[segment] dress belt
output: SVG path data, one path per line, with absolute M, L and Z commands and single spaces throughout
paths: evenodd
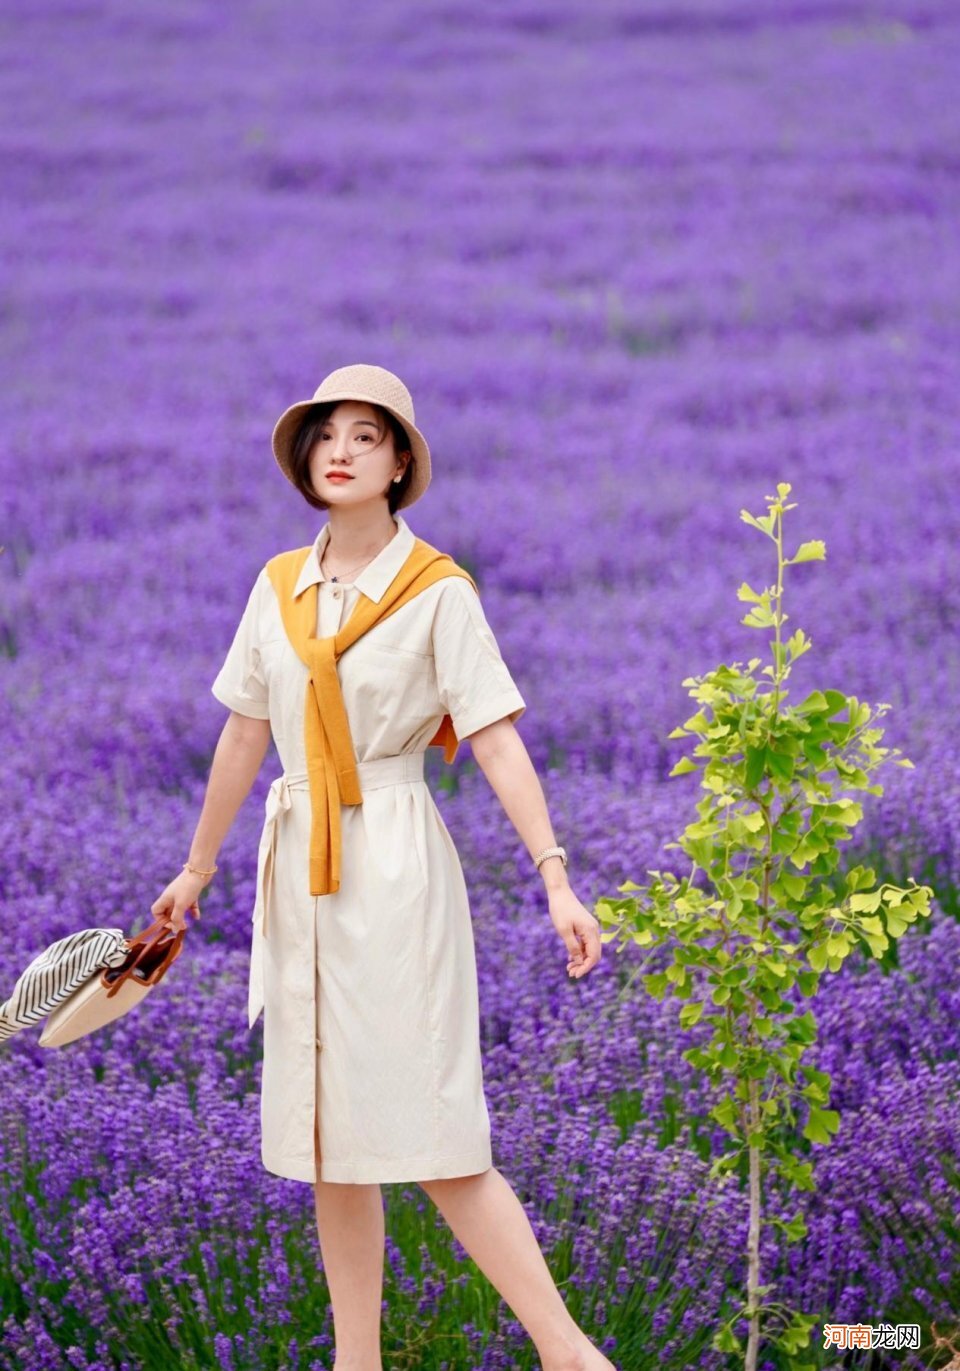
M 282 773 L 271 785 L 265 802 L 265 821 L 259 845 L 248 1007 L 251 1028 L 263 1005 L 262 974 L 262 938 L 268 937 L 268 916 L 272 899 L 273 873 L 276 849 L 277 827 L 281 814 L 292 807 L 292 791 L 309 791 L 309 772 Z M 357 762 L 357 771 L 362 793 L 405 782 L 422 781 L 424 773 L 424 753 L 420 751 Z

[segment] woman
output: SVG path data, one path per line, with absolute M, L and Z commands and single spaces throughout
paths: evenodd
M 320 1247 L 333 1305 L 338 1368 L 378 1371 L 385 1232 L 380 1182 L 417 1181 L 533 1338 L 546 1371 L 596 1371 L 613 1366 L 573 1322 L 548 1271 L 523 1207 L 492 1161 L 481 1065 L 475 953 L 467 893 L 456 849 L 422 775 L 425 748 L 443 742 L 448 762 L 464 737 L 542 875 L 552 922 L 569 952 L 568 975 L 584 976 L 600 959 L 599 924 L 574 895 L 565 875 L 566 856 L 555 840 L 538 777 L 514 725 L 526 708 L 485 618 L 474 582 L 453 560 L 415 536 L 398 510 L 422 496 L 431 478 L 430 454 L 403 381 L 379 366 L 354 365 L 330 373 L 311 399 L 288 407 L 273 430 L 273 449 L 280 468 L 311 506 L 330 512 L 313 545 L 274 557 L 260 572 L 212 693 L 231 710 L 218 743 L 188 862 L 151 908 L 178 929 L 216 869 L 216 855 L 262 763 L 272 731 L 285 772 L 270 788 L 259 854 L 249 998 L 250 1026 L 264 1009 L 264 1055 L 261 1106 L 263 1164 L 273 1173 L 314 1184 Z

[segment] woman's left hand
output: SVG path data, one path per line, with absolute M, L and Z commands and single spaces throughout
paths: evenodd
M 570 887 L 567 886 L 548 892 L 549 911 L 552 922 L 563 940 L 570 955 L 567 965 L 568 974 L 576 979 L 582 977 L 599 962 L 601 955 L 600 924 L 578 899 Z

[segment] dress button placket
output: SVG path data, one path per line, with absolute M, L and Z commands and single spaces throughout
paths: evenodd
M 338 631 L 342 616 L 342 590 L 340 586 L 324 579 L 321 583 L 321 592 L 329 591 L 331 600 L 338 602 L 330 608 L 335 611 L 328 616 L 323 615 L 322 602 L 318 616 L 318 635 L 327 636 Z M 320 992 L 319 977 L 317 977 L 316 986 L 317 1001 L 316 1006 L 317 1029 L 319 1029 L 319 998 Z M 315 1044 L 317 1052 L 323 1051 L 323 1044 L 318 1032 L 315 1037 Z M 319 936 L 319 928 L 315 925 L 316 931 Z M 316 949 L 319 956 L 319 943 Z M 322 622 L 327 617 L 327 623 Z M 318 1108 L 317 1101 L 314 1108 Z

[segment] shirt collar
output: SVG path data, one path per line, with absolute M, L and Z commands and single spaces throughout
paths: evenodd
M 362 571 L 354 577 L 353 583 L 359 591 L 374 602 L 379 601 L 401 568 L 414 545 L 415 536 L 398 510 L 393 516 L 398 526 L 396 534 Z M 329 538 L 329 521 L 321 529 L 302 568 L 293 592 L 295 598 L 309 587 L 327 579 L 320 568 L 319 561 Z

